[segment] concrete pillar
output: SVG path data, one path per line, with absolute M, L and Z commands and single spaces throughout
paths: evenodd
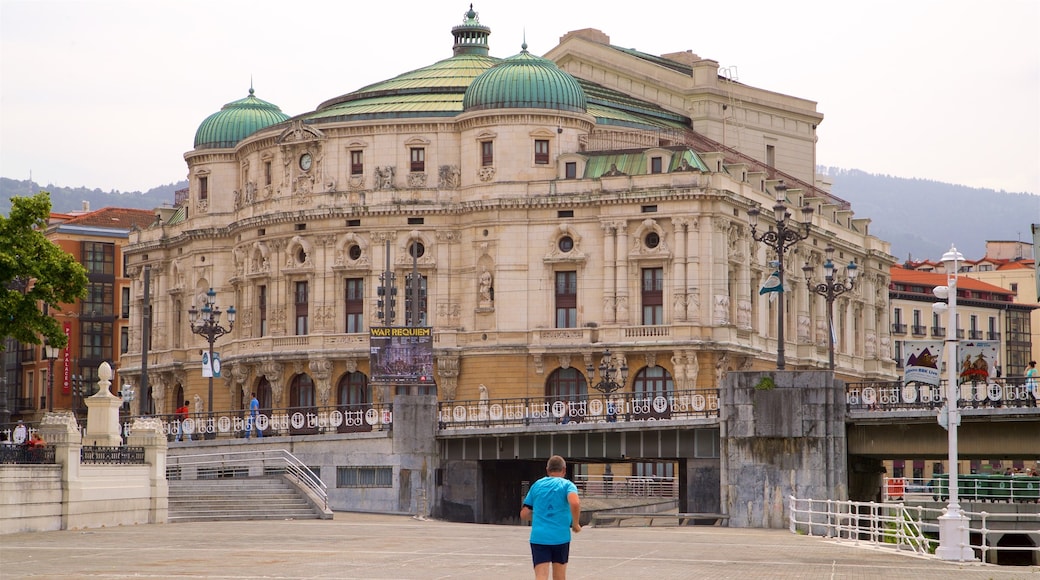
M 45 414 L 38 430 L 45 443 L 55 447 L 56 463 L 62 467 L 62 498 L 61 529 L 68 529 L 76 524 L 70 521 L 70 517 L 75 517 L 70 511 L 70 506 L 81 499 L 82 491 L 82 484 L 80 480 L 80 459 L 82 440 L 79 427 L 72 411 L 64 410 Z
M 150 502 L 149 509 L 148 523 L 166 523 L 168 516 L 168 486 L 166 474 L 167 452 L 167 440 L 161 421 L 156 418 L 135 418 L 131 427 L 127 442 L 128 447 L 144 447 L 146 463 L 149 467 Z
M 436 437 L 437 415 L 437 397 L 432 395 L 401 395 L 394 399 L 393 436 L 393 453 L 398 457 L 400 468 L 400 483 L 398 503 L 398 510 L 405 513 L 410 513 L 421 519 L 429 516 L 435 499 L 434 471 L 438 464 Z
M 729 525 L 735 527 L 786 528 L 789 514 L 788 497 L 848 500 L 845 425 L 844 386 L 828 371 L 771 371 L 767 372 L 729 372 L 721 392 L 721 500 L 723 511 L 730 516 Z

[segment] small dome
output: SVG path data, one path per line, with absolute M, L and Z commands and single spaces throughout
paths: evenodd
M 221 110 L 207 117 L 198 128 L 194 142 L 195 149 L 206 148 L 233 148 L 239 141 L 261 129 L 289 119 L 289 115 L 284 114 L 278 106 L 254 97 L 254 88 L 250 88 L 248 97 L 224 105 Z
M 584 113 L 587 109 L 586 95 L 576 79 L 560 69 L 553 61 L 529 54 L 525 42 L 520 53 L 501 62 L 474 79 L 464 95 L 463 108 L 467 111 L 508 108 L 540 108 Z

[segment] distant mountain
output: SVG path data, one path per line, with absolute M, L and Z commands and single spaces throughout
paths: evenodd
M 1014 240 L 1031 241 L 1031 223 L 1040 223 L 1040 195 L 974 188 L 928 180 L 903 178 L 867 173 L 863 171 L 820 166 L 817 171 L 831 179 L 835 195 L 851 203 L 857 218 L 871 218 L 870 232 L 891 243 L 893 255 L 901 262 L 909 259 L 938 259 L 953 243 L 969 260 L 984 257 L 986 240 Z M 85 200 L 92 210 L 110 206 L 150 209 L 173 204 L 175 191 L 189 186 L 186 181 L 156 187 L 145 192 L 104 191 L 82 187 L 71 188 L 49 185 L 45 187 L 30 181 L 0 178 L 0 213 L 8 215 L 11 197 L 33 195 L 42 189 L 51 192 L 54 212 L 81 210 Z
M 7 178 L 0 178 L 0 214 L 8 215 L 11 207 L 11 198 L 17 196 L 32 196 L 42 190 L 51 193 L 52 211 L 58 213 L 83 210 L 84 202 L 89 203 L 89 209 L 95 210 L 107 207 L 121 207 L 141 209 L 152 209 L 166 205 L 172 205 L 174 201 L 174 191 L 188 187 L 187 180 L 153 188 L 145 192 L 121 192 L 113 190 L 106 192 L 96 188 L 76 187 L 72 188 L 58 186 L 51 184 L 44 186 L 29 180 L 15 180 Z
M 858 170 L 827 167 L 817 167 L 818 173 L 831 177 L 833 194 L 851 203 L 856 218 L 871 218 L 870 233 L 891 243 L 893 254 L 901 263 L 909 258 L 938 260 L 953 244 L 967 259 L 979 259 L 985 256 L 985 241 L 1032 241 L 1031 223 L 1040 223 L 1040 196 L 1027 193 L 1012 193 L 951 184 L 928 180 L 902 178 L 868 173 Z

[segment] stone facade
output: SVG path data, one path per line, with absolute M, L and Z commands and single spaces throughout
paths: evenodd
M 134 234 L 127 252 L 134 282 L 130 352 L 122 358 L 121 375 L 136 386 L 141 384 L 141 326 L 144 267 L 150 268 L 153 337 L 147 373 L 154 413 L 170 413 L 180 398 L 206 394 L 199 353 L 207 343 L 191 332 L 186 314 L 213 287 L 221 307 L 235 306 L 239 314 L 233 332 L 218 340 L 224 371 L 217 384 L 213 409 L 242 409 L 254 390 L 272 407 L 343 403 L 357 383 L 370 380 L 368 328 L 379 325 L 376 288 L 388 263 L 400 286 L 413 267 L 412 248 L 423 248 L 414 266 L 427 281 L 426 323 L 433 328 L 438 396 L 442 399 L 479 399 L 481 384 L 495 397 L 536 396 L 590 388 L 586 367 L 597 365 L 606 348 L 628 364 L 627 390 L 716 386 L 726 371 L 771 367 L 776 353 L 776 304 L 755 291 L 770 272 L 771 251 L 751 239 L 747 210 L 773 207 L 775 186 L 784 179 L 790 204 L 816 207 L 809 238 L 788 252 L 787 368 L 823 368 L 828 352 L 812 331 L 825 317 L 825 302 L 807 291 L 798 269 L 803 262 L 819 265 L 826 244 L 860 265 L 861 283 L 835 306 L 845 322 L 838 374 L 859 379 L 895 378 L 894 362 L 879 345 L 888 342 L 888 244 L 868 234 L 869 220 L 854 218 L 848 204 L 814 187 L 815 126 L 823 120 L 813 102 L 735 83 L 721 76 L 717 63 L 686 52 L 663 57 L 678 69 L 617 50 L 591 31 L 567 34 L 546 56 L 573 77 L 601 87 L 610 106 L 631 98 L 663 120 L 659 127 L 610 121 L 602 113 L 528 107 L 463 110 L 451 115 L 334 116 L 325 109 L 259 130 L 228 149 L 198 148 L 185 154 L 191 186 L 177 217 Z M 620 156 L 644 160 L 628 172 L 596 165 Z M 355 392 L 373 402 L 389 396 L 389 390 L 369 387 Z M 557 289 L 560 279 L 574 282 L 572 299 Z M 393 325 L 404 325 L 403 290 Z M 353 303 L 349 293 L 361 286 L 364 297 Z M 332 101 L 351 103 L 351 94 Z

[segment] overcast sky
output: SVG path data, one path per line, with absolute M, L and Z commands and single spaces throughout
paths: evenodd
M 294 0 L 0 0 L 0 176 L 49 184 L 133 191 L 186 179 L 184 156 L 201 121 L 228 102 L 245 97 L 252 81 L 258 97 L 273 103 L 292 116 L 313 110 L 325 100 L 452 56 L 451 28 L 460 23 L 469 3 L 441 0 L 373 2 Z M 618 4 L 535 0 L 474 2 L 482 24 L 491 27 L 491 55 L 504 58 L 518 53 L 525 36 L 531 53 L 544 54 L 568 31 L 594 27 L 608 34 L 613 44 L 657 55 L 687 50 L 731 68 L 739 82 L 816 101 L 825 118 L 819 129 L 818 164 L 1016 192 L 1040 193 L 1040 6 L 1036 0 L 875 0 L 868 2 L 789 0 L 672 1 Z

